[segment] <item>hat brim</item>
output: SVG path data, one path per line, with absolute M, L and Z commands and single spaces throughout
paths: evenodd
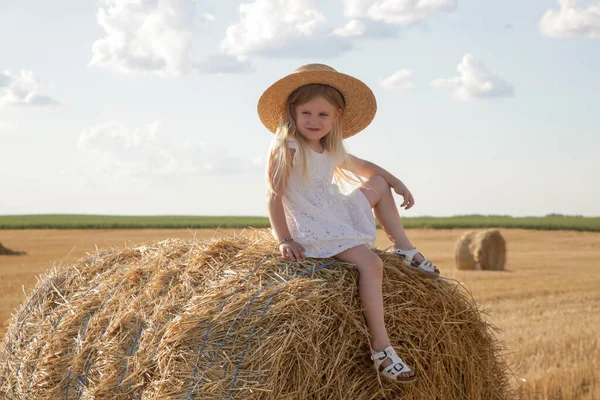
M 343 94 L 345 101 L 345 108 L 342 115 L 343 137 L 347 138 L 354 135 L 367 127 L 374 118 L 377 107 L 375 96 L 369 87 L 360 80 L 349 75 L 333 71 L 305 71 L 290 74 L 274 83 L 263 93 L 258 102 L 257 109 L 261 121 L 270 132 L 275 133 L 280 124 L 285 113 L 285 107 L 288 97 L 293 91 L 302 86 L 315 83 L 324 84 L 334 87 Z

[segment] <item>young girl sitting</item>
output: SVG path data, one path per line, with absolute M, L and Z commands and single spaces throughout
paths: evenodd
M 415 204 L 412 194 L 400 180 L 379 166 L 346 153 L 342 140 L 363 130 L 373 119 L 376 111 L 376 101 L 372 92 L 362 81 L 321 64 L 311 64 L 302 67 L 271 85 L 263 94 L 258 103 L 258 113 L 263 124 L 276 135 L 270 149 L 267 170 L 267 206 L 273 234 L 278 241 L 281 254 L 285 259 L 296 261 L 309 257 L 318 258 L 335 257 L 357 266 L 359 273 L 359 294 L 371 337 L 372 359 L 376 368 L 384 377 L 401 382 L 413 382 L 417 376 L 397 354 L 391 345 L 385 325 L 382 292 L 383 262 L 371 249 L 376 239 L 375 216 L 394 245 L 393 253 L 402 258 L 404 264 L 427 277 L 434 278 L 440 274 L 437 268 L 420 254 L 407 237 L 391 190 L 404 197 L 401 207 L 410 208 Z M 343 194 L 333 179 L 339 184 L 343 180 L 360 184 L 350 194 Z

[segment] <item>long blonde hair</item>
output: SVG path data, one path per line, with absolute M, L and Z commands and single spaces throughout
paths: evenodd
M 333 87 L 323 84 L 309 84 L 300 87 L 291 93 L 286 104 L 282 120 L 276 132 L 276 137 L 270 148 L 267 165 L 267 179 L 269 194 L 283 195 L 292 167 L 292 154 L 288 145 L 289 140 L 295 140 L 298 144 L 299 154 L 294 155 L 297 160 L 301 160 L 303 173 L 305 180 L 309 179 L 306 160 L 307 148 L 306 140 L 298 130 L 296 124 L 296 107 L 306 103 L 317 97 L 321 96 L 337 109 L 341 110 L 341 114 L 333 124 L 330 132 L 321 139 L 324 149 L 329 152 L 334 159 L 345 161 L 347 166 L 353 164 L 343 145 L 343 136 L 342 117 L 345 106 L 343 94 Z M 335 181 L 339 184 L 346 182 L 353 184 L 364 182 L 361 177 L 336 166 L 334 170 Z

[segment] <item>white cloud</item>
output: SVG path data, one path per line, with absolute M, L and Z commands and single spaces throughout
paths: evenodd
M 457 9 L 458 0 L 343 0 L 344 4 L 344 15 L 348 18 L 366 18 L 391 24 L 400 25 L 408 25 L 420 22 L 438 13 L 445 12 L 452 12 Z
M 32 71 L 22 70 L 20 75 L 13 75 L 8 70 L 0 71 L 0 107 L 4 105 L 31 105 L 39 106 L 58 105 L 59 103 L 50 97 L 38 93 L 40 86 Z
M 390 76 L 380 80 L 380 85 L 386 89 L 401 88 L 405 89 L 414 87 L 414 83 L 411 81 L 412 77 L 412 70 L 408 69 L 401 69 Z
M 106 33 L 106 37 L 95 41 L 92 48 L 93 54 L 89 66 L 104 67 L 122 73 L 147 72 L 163 76 L 176 76 L 185 73 L 189 67 L 188 60 L 192 38 L 192 26 L 195 9 L 194 0 L 100 0 L 97 16 L 97 21 Z
M 9 72 L 10 71 L 5 70 L 4 71 L 0 71 L 0 88 L 8 86 L 9 84 L 12 80 L 13 79 Z
M 227 28 L 225 39 L 221 43 L 221 49 L 224 54 L 244 58 L 250 55 L 255 54 L 290 56 L 333 56 L 352 47 L 348 43 L 340 38 L 328 34 L 332 29 L 327 29 L 325 16 L 316 9 L 315 0 L 257 0 L 252 3 L 241 4 L 239 8 L 240 16 L 239 22 Z
M 455 97 L 462 100 L 466 100 L 478 98 L 486 98 L 508 96 L 513 96 L 513 89 L 511 85 L 498 76 L 496 72 L 488 69 L 485 65 L 477 61 L 472 54 L 465 54 L 460 64 L 457 66 L 458 76 L 451 78 L 437 79 L 431 82 L 432 86 L 436 87 L 453 89 Z
M 164 137 L 160 135 L 161 121 L 157 120 L 142 128 L 131 129 L 120 122 L 114 121 L 83 129 L 79 137 L 77 146 L 86 156 L 86 160 L 96 162 L 97 168 L 100 172 L 117 177 L 138 176 L 172 176 L 178 174 L 218 175 L 240 173 L 244 171 L 255 170 L 259 167 L 254 161 L 230 157 L 225 149 L 209 148 L 203 143 L 192 139 L 176 140 L 171 137 Z
M 375 0 L 343 0 L 344 6 L 344 16 L 348 18 L 362 18 L 368 15 L 368 11 L 370 6 L 375 3 Z
M 578 0 L 559 0 L 560 10 L 548 10 L 542 17 L 539 24 L 540 31 L 543 35 L 551 37 L 573 37 L 577 36 L 586 37 L 600 37 L 600 2 L 590 5 L 586 8 L 581 8 L 577 7 Z
M 340 37 L 355 37 L 362 36 L 366 33 L 366 28 L 363 22 L 354 19 L 349 21 L 344 27 L 335 29 L 332 33 L 332 35 Z

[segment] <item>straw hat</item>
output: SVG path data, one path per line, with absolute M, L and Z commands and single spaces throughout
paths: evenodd
M 345 107 L 342 117 L 344 138 L 352 136 L 359 132 L 369 125 L 374 118 L 377 108 L 375 96 L 369 87 L 361 81 L 351 76 L 338 72 L 333 68 L 323 64 L 308 64 L 298 68 L 292 73 L 272 84 L 260 97 L 257 108 L 260 119 L 270 132 L 275 133 L 283 117 L 287 99 L 292 92 L 302 86 L 314 83 L 326 84 L 335 88 L 343 94 L 345 101 Z

